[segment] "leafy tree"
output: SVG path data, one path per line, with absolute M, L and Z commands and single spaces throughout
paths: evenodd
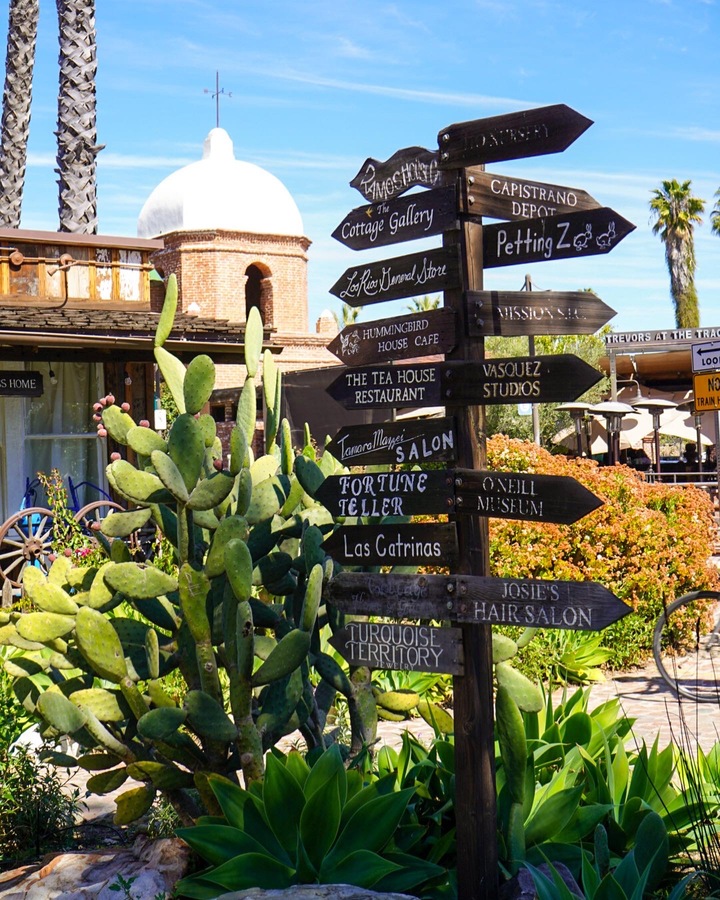
M 592 366 L 597 367 L 600 359 L 605 355 L 604 335 L 611 329 L 607 325 L 596 334 L 568 336 L 538 336 L 535 340 L 536 355 L 574 354 Z M 530 415 L 520 415 L 516 403 L 486 406 L 486 431 L 488 435 L 499 434 L 522 440 L 533 440 L 532 420 Z M 541 444 L 548 449 L 555 449 L 551 439 L 559 431 L 572 423 L 568 414 L 557 409 L 558 404 L 546 403 L 539 406 Z M 527 356 L 528 350 L 527 338 L 522 337 L 510 338 L 487 338 L 485 344 L 488 356 L 501 357 Z M 589 403 L 599 402 L 607 388 L 607 379 L 603 379 L 581 398 Z
M 436 309 L 440 306 L 441 299 L 439 295 L 431 298 L 428 294 L 423 297 L 421 298 L 413 298 L 410 303 L 407 304 L 407 309 L 413 312 L 427 312 Z
M 704 211 L 705 201 L 692 195 L 690 179 L 681 183 L 674 179 L 662 181 L 662 187 L 654 190 L 650 205 L 652 222 L 654 218 L 653 234 L 659 234 L 665 246 L 665 255 L 671 283 L 670 290 L 674 303 L 677 328 L 690 328 L 699 326 L 699 311 L 697 294 L 694 281 L 696 266 L 694 247 L 694 225 L 702 222 L 701 215 Z

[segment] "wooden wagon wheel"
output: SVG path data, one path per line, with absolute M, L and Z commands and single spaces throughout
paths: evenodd
M 125 508 L 116 502 L 108 500 L 98 500 L 90 503 L 80 508 L 75 515 L 75 519 L 81 526 L 86 534 L 92 536 L 96 528 L 92 528 L 95 524 L 99 525 L 111 512 L 118 511 L 124 511 Z
M 13 587 L 20 587 L 22 572 L 27 565 L 36 565 L 46 574 L 51 564 L 53 517 L 53 513 L 48 509 L 40 507 L 30 507 L 16 513 L 4 522 L 0 528 L 0 579 L 9 581 Z

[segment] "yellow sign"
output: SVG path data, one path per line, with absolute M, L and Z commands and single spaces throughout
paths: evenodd
M 693 375 L 694 397 L 695 408 L 697 412 L 702 412 L 708 410 L 720 410 L 720 372 L 702 373 Z

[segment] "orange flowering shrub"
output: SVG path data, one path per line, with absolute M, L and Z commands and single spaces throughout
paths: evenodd
M 491 574 L 501 577 L 548 578 L 599 582 L 632 607 L 634 612 L 603 631 L 603 644 L 613 650 L 612 667 L 636 663 L 650 651 L 654 622 L 666 603 L 692 589 L 718 589 L 718 572 L 710 562 L 713 538 L 713 508 L 707 493 L 697 488 L 647 484 L 634 470 L 624 466 L 601 467 L 594 461 L 553 455 L 532 443 L 495 435 L 487 441 L 487 468 L 500 470 L 571 476 L 603 500 L 604 505 L 570 526 L 510 520 L 490 519 Z

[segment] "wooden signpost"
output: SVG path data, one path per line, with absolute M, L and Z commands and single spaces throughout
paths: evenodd
M 459 623 L 494 624 L 596 631 L 604 628 L 628 614 L 633 609 L 598 583 L 553 580 L 500 578 L 476 576 L 381 574 L 342 572 L 329 583 L 325 595 L 327 600 L 342 610 L 364 615 L 422 619 L 450 619 Z
M 458 900 L 495 900 L 498 894 L 491 625 L 496 624 L 588 630 L 600 630 L 631 610 L 601 584 L 489 577 L 489 517 L 570 524 L 600 506 L 602 501 L 572 478 L 487 470 L 484 409 L 485 405 L 573 401 L 601 379 L 601 373 L 572 355 L 485 358 L 485 335 L 591 334 L 615 313 L 590 292 L 485 292 L 484 268 L 609 253 L 635 226 L 581 190 L 489 173 L 475 165 L 563 151 L 593 123 L 563 104 L 455 124 L 439 131 L 437 153 L 415 147 L 400 150 L 384 162 L 368 158 L 351 183 L 372 205 L 352 210 L 333 234 L 350 248 L 361 249 L 442 233 L 443 247 L 347 269 L 330 291 L 353 307 L 443 290 L 445 310 L 350 326 L 331 344 L 331 351 L 348 365 L 327 390 L 348 409 L 446 406 L 445 419 L 412 420 L 340 429 L 327 449 L 347 466 L 448 461 L 455 468 L 351 473 L 327 477 L 315 495 L 333 514 L 347 518 L 374 517 L 374 525 L 344 525 L 325 540 L 325 550 L 337 560 L 359 568 L 387 565 L 391 573 L 343 572 L 331 579 L 324 590 L 325 601 L 349 613 L 405 619 L 451 619 L 453 629 L 356 621 L 334 635 L 333 642 L 351 665 L 453 672 L 454 677 Z M 451 567 L 452 575 L 406 575 L 397 570 L 417 563 Z M 420 525 L 401 521 L 410 515 L 449 513 L 450 524 Z M 390 365 L 386 362 L 445 352 L 447 360 Z M 417 185 L 433 189 L 399 200 L 393 199 Z M 509 221 L 483 226 L 482 215 Z
M 436 248 L 427 251 L 380 261 L 364 266 L 348 268 L 329 291 L 349 305 L 354 307 L 429 293 L 436 291 L 460 287 L 460 269 L 457 254 L 444 248 Z
M 467 168 L 465 172 L 467 190 L 462 205 L 462 211 L 468 214 L 511 220 L 555 216 L 572 212 L 599 208 L 600 204 L 588 193 L 580 189 L 548 184 L 487 172 L 480 168 Z
M 456 527 L 455 523 L 409 524 L 387 524 L 347 526 L 336 529 L 323 543 L 323 549 L 337 561 L 346 565 L 357 566 L 380 565 L 388 566 L 401 565 L 421 565 L 452 566 L 457 562 L 458 555 Z
M 570 524 L 602 505 L 602 501 L 571 477 L 470 469 L 436 470 L 424 471 L 399 471 L 355 473 L 328 476 L 317 491 L 316 496 L 333 514 L 341 517 L 370 516 L 405 516 L 453 512 L 458 514 Z
M 332 237 L 354 250 L 368 249 L 414 239 L 433 236 L 458 227 L 458 208 L 456 187 L 450 186 L 356 208 L 349 213 L 332 233 Z
M 483 227 L 483 267 L 488 268 L 586 256 L 608 253 L 626 236 L 634 230 L 635 226 L 611 209 L 604 208 L 572 213 L 560 216 L 520 220 L 522 221 L 488 225 Z
M 331 455 L 347 466 L 433 462 L 455 462 L 457 443 L 453 418 L 442 418 L 414 419 L 370 425 L 348 426 L 339 430 L 327 447 Z
M 395 366 L 362 367 L 345 370 L 327 388 L 328 393 L 347 409 L 375 409 L 431 406 L 446 402 L 466 404 L 498 404 L 524 402 L 570 402 L 601 380 L 602 374 L 572 353 L 531 357 L 515 357 L 473 362 L 424 363 Z
M 455 169 L 484 163 L 543 155 L 562 151 L 569 147 L 593 122 L 564 104 L 559 104 L 450 125 L 438 133 L 438 145 L 440 149 L 440 167 L 444 169 Z
M 329 643 L 353 666 L 368 666 L 375 669 L 399 669 L 459 675 L 463 674 L 463 651 L 461 630 L 457 628 L 441 628 L 423 625 L 353 622 L 331 636 Z
M 494 291 L 476 292 L 466 291 L 468 333 L 469 337 L 502 336 L 592 334 L 605 324 L 615 315 L 615 311 L 590 291 L 568 292 L 556 292 L 552 291 L 534 292 L 527 291 L 507 292 Z
M 346 326 L 328 345 L 328 349 L 345 364 L 358 366 L 373 362 L 407 359 L 447 353 L 456 345 L 456 317 L 454 311 L 446 308 L 425 311 L 422 315 L 412 314 L 394 318 Z
M 369 157 L 349 184 L 354 187 L 370 202 L 386 201 L 401 194 L 415 186 L 434 187 L 443 184 L 444 176 L 438 165 L 439 153 L 419 147 L 412 147 L 399 150 L 384 162 Z

